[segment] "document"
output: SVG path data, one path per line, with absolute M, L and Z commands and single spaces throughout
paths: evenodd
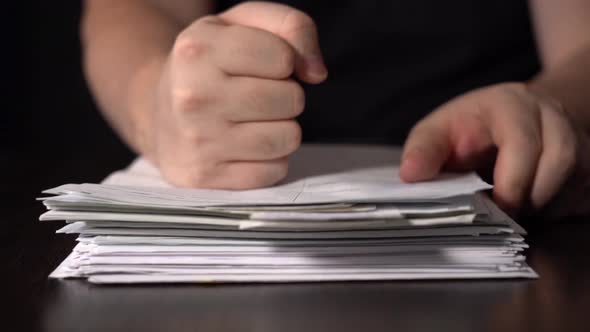
M 503 278 L 533 278 L 537 276 L 525 262 L 525 231 L 490 200 L 483 191 L 492 188 L 475 174 L 443 174 L 431 181 L 407 184 L 398 179 L 400 148 L 377 146 L 305 145 L 290 160 L 290 175 L 274 187 L 240 191 L 175 188 L 164 181 L 155 167 L 140 158 L 126 169 L 115 172 L 101 183 L 67 184 L 45 191 L 41 200 L 49 210 L 39 218 L 44 222 L 63 220 L 68 222 L 57 233 L 79 234 L 77 247 L 52 274 L 52 278 L 84 278 L 93 283 L 145 283 L 160 282 L 183 283 L 220 282 L 318 282 L 352 280 Z

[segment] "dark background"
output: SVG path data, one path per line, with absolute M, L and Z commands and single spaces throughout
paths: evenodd
M 90 174 L 88 179 L 73 179 L 69 181 L 82 181 L 99 180 L 110 172 L 111 167 L 123 167 L 132 157 L 132 153 L 119 140 L 100 115 L 88 90 L 81 68 L 81 54 L 79 36 L 79 19 L 81 8 L 81 1 L 42 2 L 38 4 L 40 18 L 38 22 L 36 59 L 37 91 L 36 103 L 32 120 L 36 158 L 40 158 L 44 162 L 35 165 L 35 173 L 42 175 L 30 186 L 53 186 L 62 183 L 65 179 L 56 179 L 54 174 L 64 175 L 64 170 L 81 168 L 89 164 L 111 166 L 104 168 L 104 174 Z M 72 175 L 81 173 L 72 171 Z
M 22 276 L 43 265 L 46 273 L 58 262 L 47 262 L 48 257 L 65 257 L 68 247 L 61 256 L 44 252 L 52 241 L 73 241 L 70 237 L 52 234 L 60 223 L 44 224 L 37 221 L 38 217 L 44 210 L 42 204 L 33 202 L 42 190 L 66 183 L 98 182 L 111 172 L 126 166 L 135 156 L 116 136 L 99 113 L 89 92 L 82 73 L 79 28 L 81 1 L 8 2 L 3 9 L 3 50 L 5 73 L 3 84 L 3 117 L 0 130 L 1 135 L 2 201 L 5 206 L 0 235 L 1 243 L 12 249 L 1 251 L 9 256 L 9 269 Z M 412 125 L 420 115 L 415 109 L 426 110 L 460 92 L 484 84 L 527 76 L 536 66 L 535 60 L 528 66 L 518 66 L 527 69 L 522 73 L 509 68 L 493 67 L 495 71 L 509 76 L 487 76 L 477 71 L 480 58 L 475 55 L 471 70 L 486 79 L 480 82 L 473 82 L 470 77 L 465 77 L 442 94 L 425 98 L 415 98 L 404 92 L 410 99 L 428 103 L 400 108 L 406 116 L 404 122 Z M 515 41 L 527 40 L 528 32 L 524 29 Z M 529 54 L 533 49 L 526 43 L 519 43 L 524 45 L 523 54 Z M 345 105 L 350 101 L 343 97 L 336 99 Z M 483 24 L 478 31 L 484 33 L 487 25 Z M 364 95 L 357 100 L 374 100 Z M 402 137 L 406 130 L 394 130 Z M 343 131 L 335 134 L 350 133 L 344 125 Z M 229 6 L 235 1 L 220 1 Z M 333 83 L 332 88 L 337 90 L 342 87 Z M 374 80 L 381 86 L 389 86 L 378 80 Z M 489 51 L 485 47 L 474 53 Z M 319 104 L 324 111 L 330 107 Z M 339 67 L 337 63 L 330 63 L 331 67 Z M 360 67 L 359 72 L 365 72 L 367 68 Z M 16 8 L 23 4 L 30 8 Z M 330 27 L 324 27 L 324 31 L 330 31 Z M 362 91 L 374 91 L 371 87 Z M 524 12 L 522 6 L 515 6 Z M 424 72 L 431 71 L 425 66 Z M 298 1 L 303 4 L 311 1 Z M 330 84 L 323 87 L 329 90 Z M 393 121 L 380 121 L 387 124 Z
M 303 331 L 315 323 L 318 327 L 336 326 L 343 329 L 366 329 L 377 325 L 382 330 L 423 326 L 465 330 L 586 331 L 587 327 L 589 252 L 587 219 L 540 224 L 535 220 L 535 227 L 523 223 L 530 232 L 529 262 L 543 277 L 539 281 L 387 283 L 277 286 L 272 285 L 224 287 L 131 287 L 93 288 L 79 282 L 63 283 L 47 280 L 47 275 L 71 250 L 75 236 L 54 235 L 60 223 L 42 223 L 37 220 L 45 208 L 34 200 L 42 190 L 68 182 L 97 182 L 112 171 L 127 166 L 134 154 L 124 146 L 101 117 L 87 89 L 80 67 L 81 58 L 78 33 L 80 1 L 4 2 L 2 26 L 2 118 L 0 122 L 0 212 L 0 284 L 2 297 L 0 329 L 12 331 L 34 330 L 45 302 L 57 298 L 58 302 L 47 305 L 57 326 L 95 327 L 99 330 L 110 330 L 114 325 L 129 330 L 181 330 L 194 330 L 194 326 L 228 327 L 236 323 L 240 328 L 258 326 L 253 323 L 270 322 L 269 329 L 280 325 Z M 487 308 L 495 309 L 486 316 Z M 60 323 L 65 316 L 71 320 Z
M 48 261 L 57 257 L 64 257 L 73 243 L 72 237 L 55 235 L 54 231 L 59 227 L 59 223 L 43 224 L 38 221 L 38 216 L 45 210 L 42 204 L 34 201 L 44 189 L 71 182 L 98 182 L 115 169 L 122 168 L 130 162 L 134 155 L 116 136 L 100 115 L 90 95 L 83 77 L 80 63 L 81 57 L 78 29 L 81 1 L 40 1 L 23 3 L 9 2 L 3 8 L 3 42 L 2 50 L 4 67 L 2 109 L 3 115 L 0 126 L 0 175 L 2 216 L 0 220 L 0 246 L 3 264 L 0 270 L 0 278 L 8 278 L 11 283 L 2 283 L 2 287 L 8 287 L 17 298 L 27 300 L 27 293 L 35 294 L 45 280 L 46 276 L 58 262 Z M 56 241 L 68 244 L 59 247 L 63 254 L 51 253 L 49 243 Z

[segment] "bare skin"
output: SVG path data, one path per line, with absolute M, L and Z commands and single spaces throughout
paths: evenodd
M 301 139 L 300 128 L 293 119 L 303 111 L 305 100 L 304 92 L 291 76 L 313 84 L 321 83 L 327 77 L 313 20 L 304 13 L 284 5 L 250 2 L 236 6 L 218 15 L 210 15 L 212 2 L 191 0 L 157 1 L 87 0 L 82 28 L 87 76 L 99 104 L 111 123 L 130 146 L 156 164 L 166 179 L 178 186 L 235 189 L 255 188 L 274 184 L 287 174 L 287 157 L 298 148 Z M 526 206 L 534 210 L 545 209 L 557 215 L 590 212 L 590 205 L 581 198 L 590 196 L 590 69 L 590 2 L 583 0 L 529 0 L 544 69 L 531 82 L 507 82 L 473 91 L 447 102 L 417 124 L 406 141 L 401 169 L 401 178 L 409 182 L 432 179 L 443 169 L 474 170 L 496 153 L 494 198 L 506 208 L 513 210 Z M 565 206 L 563 202 L 576 202 L 575 206 Z
M 525 206 L 530 212 L 539 211 L 558 216 L 590 213 L 590 138 L 590 21 L 590 2 L 582 0 L 570 0 L 557 2 L 549 0 L 531 0 L 532 13 L 543 66 L 542 72 L 529 82 L 511 82 L 483 88 L 455 98 L 440 107 L 416 125 L 406 141 L 400 177 L 407 181 L 420 181 L 432 178 L 442 169 L 472 170 L 481 167 L 480 163 L 490 160 L 488 153 L 497 153 L 494 168 L 494 196 L 496 201 L 506 209 L 515 212 Z

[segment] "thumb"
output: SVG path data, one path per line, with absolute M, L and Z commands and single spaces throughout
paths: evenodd
M 241 25 L 256 28 L 270 32 L 282 38 L 292 46 L 296 54 L 295 73 L 298 78 L 307 83 L 311 83 L 315 84 L 320 83 L 326 79 L 328 73 L 320 50 L 316 25 L 311 17 L 301 11 L 285 5 L 263 2 L 247 2 L 233 7 L 219 15 L 224 20 L 231 24 Z
M 442 167 L 449 158 L 451 151 L 451 146 L 448 127 L 440 114 L 432 114 L 424 119 L 415 126 L 410 133 L 405 143 L 400 170 L 400 176 L 403 181 L 412 182 L 428 180 L 434 178 L 440 171 Z

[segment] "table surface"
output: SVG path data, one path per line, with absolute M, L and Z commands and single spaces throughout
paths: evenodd
M 8 273 L 2 273 L 4 301 L 0 326 L 17 326 L 4 331 L 177 331 L 416 331 L 586 331 L 590 306 L 590 217 L 552 221 L 527 220 L 524 224 L 529 232 L 527 240 L 531 246 L 527 253 L 529 264 L 542 276 L 537 280 L 421 281 L 313 283 L 309 284 L 169 285 L 99 286 L 79 280 L 48 280 L 47 276 L 72 249 L 75 237 L 54 233 L 60 223 L 41 223 L 35 220 L 44 208 L 32 198 L 37 195 L 40 185 L 47 187 L 65 179 L 80 180 L 66 169 L 64 174 L 51 180 L 31 180 L 31 187 L 25 198 L 6 204 L 4 218 L 19 227 L 0 234 L 3 255 L 8 253 Z M 79 169 L 75 164 L 69 166 L 72 170 Z

